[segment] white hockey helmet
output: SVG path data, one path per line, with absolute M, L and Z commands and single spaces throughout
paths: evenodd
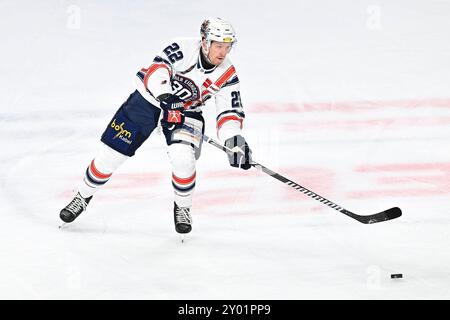
M 237 41 L 236 36 L 234 29 L 230 23 L 220 18 L 207 18 L 202 24 L 200 30 L 201 37 L 206 40 L 207 51 L 208 51 L 212 41 L 228 43 L 234 44 Z

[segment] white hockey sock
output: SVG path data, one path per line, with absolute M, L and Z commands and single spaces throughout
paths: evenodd
M 114 150 L 108 146 L 102 143 L 102 145 L 96 157 L 92 160 L 90 164 L 87 168 L 84 177 L 83 182 L 79 184 L 78 190 L 83 198 L 87 198 L 91 196 L 102 186 L 109 180 L 112 174 L 128 157 Z
M 196 174 L 195 166 L 196 162 L 194 149 L 189 145 L 181 143 L 176 143 L 168 146 L 168 153 L 172 166 L 172 183 L 174 190 L 174 199 L 178 206 L 183 207 L 190 207 L 192 204 L 192 198 L 195 186 Z
M 192 203 L 192 198 L 195 186 L 196 172 L 194 171 L 192 175 L 186 178 L 183 178 L 172 173 L 172 184 L 174 188 L 175 201 L 179 207 L 191 207 Z

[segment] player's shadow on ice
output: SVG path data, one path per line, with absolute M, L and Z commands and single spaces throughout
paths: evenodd
M 115 226 L 103 226 L 87 225 L 79 223 L 78 225 L 72 225 L 68 224 L 61 226 L 62 222 L 57 228 L 59 232 L 66 233 L 93 235 L 119 235 L 128 236 L 131 238 L 134 236 L 155 237 L 162 238 L 166 237 L 171 234 L 169 231 L 153 230 L 150 228 L 143 229 L 129 228 L 122 228 Z

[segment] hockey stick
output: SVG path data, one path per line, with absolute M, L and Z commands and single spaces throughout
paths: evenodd
M 254 161 L 250 165 L 282 182 L 308 196 L 360 222 L 364 224 L 370 224 L 394 219 L 399 217 L 403 214 L 399 207 L 395 207 L 370 215 L 362 215 L 356 214 L 321 196 L 305 187 L 304 187 L 281 175 Z M 227 153 L 234 153 L 233 151 L 220 143 L 191 127 L 184 125 L 182 127 L 194 135 L 202 138 L 206 142 Z

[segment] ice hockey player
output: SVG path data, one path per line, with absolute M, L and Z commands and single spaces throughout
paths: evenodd
M 167 144 L 168 156 L 172 169 L 172 182 L 174 190 L 174 216 L 175 228 L 178 233 L 189 233 L 192 228 L 191 206 L 196 179 L 196 161 L 201 156 L 202 138 L 185 128 L 189 127 L 199 132 L 204 132 L 204 121 L 201 110 L 207 100 L 214 98 L 217 116 L 216 120 L 217 136 L 225 145 L 237 152 L 227 155 L 231 166 L 246 170 L 251 167 L 251 150 L 241 133 L 242 125 L 245 116 L 241 102 L 239 81 L 235 68 L 227 56 L 236 42 L 235 31 L 230 23 L 219 18 L 208 18 L 202 24 L 200 30 L 201 38 L 177 38 L 168 42 L 154 59 L 151 65 L 138 71 L 135 79 L 136 89 L 115 113 L 101 137 L 102 146 L 87 168 L 83 179 L 80 183 L 75 197 L 60 213 L 60 218 L 67 223 L 74 221 L 86 208 L 96 191 L 108 181 L 116 169 L 135 153 L 160 123 Z

